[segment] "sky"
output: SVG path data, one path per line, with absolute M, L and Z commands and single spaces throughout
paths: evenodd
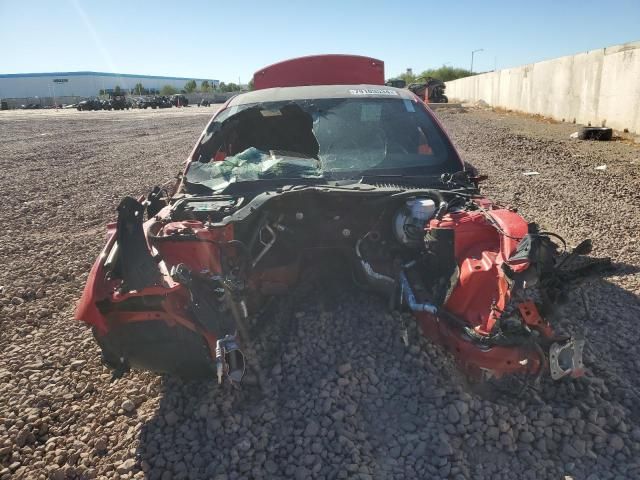
M 484 49 L 474 55 L 474 72 L 510 67 L 627 42 L 640 40 L 640 0 L 570 0 L 500 1 L 496 0 L 429 2 L 422 0 L 387 1 L 333 0 L 312 1 L 248 0 L 234 2 L 187 0 L 176 1 L 0 0 L 0 73 L 58 72 L 83 70 L 217 79 L 226 82 L 247 83 L 255 71 L 266 65 L 297 56 L 326 53 L 347 53 L 374 57 L 385 61 L 386 78 L 390 78 L 410 68 L 417 73 L 429 68 L 447 65 L 470 68 L 472 50 Z

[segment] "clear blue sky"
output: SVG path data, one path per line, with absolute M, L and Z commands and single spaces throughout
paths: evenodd
M 246 83 L 260 67 L 291 57 L 322 53 L 351 53 L 376 57 L 385 61 L 387 78 L 412 67 L 415 72 L 445 64 L 469 68 L 471 50 L 483 48 L 476 56 L 474 70 L 481 71 L 508 67 L 640 39 L 640 0 L 627 0 L 431 1 L 418 0 L 390 1 L 331 0 L 199 1 L 195 0 L 167 1 L 0 0 L 0 73 L 12 73 L 87 70 L 207 78 Z

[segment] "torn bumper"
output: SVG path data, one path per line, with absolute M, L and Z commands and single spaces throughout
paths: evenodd
M 178 325 L 170 326 L 163 321 L 145 321 L 125 324 L 111 328 L 107 334 L 101 334 L 94 329 L 94 335 L 102 351 L 103 362 L 112 369 L 116 378 L 127 372 L 131 367 L 155 372 L 161 374 L 175 375 L 187 378 L 212 378 L 215 373 L 213 360 L 206 342 L 202 336 Z

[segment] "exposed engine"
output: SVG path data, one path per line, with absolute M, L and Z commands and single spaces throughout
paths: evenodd
M 348 263 L 355 283 L 387 297 L 393 307 L 412 310 L 425 334 L 458 354 L 455 358 L 468 373 L 482 379 L 517 373 L 539 375 L 547 368 L 554 378 L 582 374 L 582 340 L 557 335 L 542 314 L 550 309 L 554 301 L 558 245 L 511 210 L 499 208 L 484 199 L 438 190 L 352 189 L 308 186 L 262 193 L 256 196 L 215 195 L 208 197 L 175 197 L 171 205 L 162 202 L 159 194 L 145 202 L 150 219 L 143 224 L 143 204 L 129 198 L 120 203 L 118 227 L 106 248 L 102 274 L 114 293 L 104 290 L 96 312 L 83 312 L 93 323 L 107 363 L 120 375 L 133 365 L 157 371 L 194 375 L 213 375 L 239 382 L 245 371 L 245 360 L 240 347 L 249 337 L 248 319 L 258 314 L 267 297 L 287 293 L 314 263 L 330 256 Z M 141 346 L 147 340 L 160 355 L 151 355 Z M 148 319 L 144 332 L 139 331 L 141 319 Z

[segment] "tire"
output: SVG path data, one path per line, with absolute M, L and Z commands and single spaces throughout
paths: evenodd
M 612 132 L 612 128 L 602 127 L 585 127 L 578 133 L 578 138 L 582 140 L 590 140 L 609 141 L 613 138 Z

